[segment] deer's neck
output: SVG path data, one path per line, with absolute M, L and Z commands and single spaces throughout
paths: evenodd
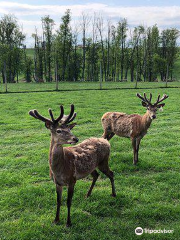
M 149 113 L 147 112 L 143 115 L 142 119 L 142 123 L 143 127 L 145 130 L 149 128 L 151 124 L 152 120 L 150 117 Z
M 64 153 L 63 146 L 55 141 L 53 138 L 51 138 L 50 151 L 49 159 L 50 167 L 54 173 L 55 172 L 58 171 L 63 167 L 64 163 Z

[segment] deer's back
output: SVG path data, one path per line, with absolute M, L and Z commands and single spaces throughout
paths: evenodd
M 73 147 L 69 147 L 68 149 L 74 156 L 75 177 L 78 179 L 85 177 L 91 173 L 102 161 L 108 161 L 109 156 L 110 152 L 110 145 L 108 141 L 106 139 L 102 138 L 90 138 L 86 140 L 85 140 L 81 143 Z
M 103 127 L 106 131 L 110 133 L 112 132 L 119 136 L 126 137 L 131 137 L 134 132 L 135 131 L 139 132 L 141 120 L 142 117 L 141 116 L 137 114 L 133 114 L 129 115 L 125 113 L 119 112 L 107 112 L 109 113 L 105 113 L 102 118 L 102 123 Z M 136 126 L 136 130 L 135 128 L 134 126 Z

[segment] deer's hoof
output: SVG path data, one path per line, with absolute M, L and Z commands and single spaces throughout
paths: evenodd
M 60 220 L 56 220 L 56 218 L 53 222 L 53 224 L 58 225 L 60 225 Z
M 90 197 L 91 194 L 87 193 L 85 197 L 86 198 Z
M 72 223 L 71 222 L 67 222 L 66 227 L 71 227 L 72 225 Z
M 117 196 L 116 193 L 111 194 L 112 197 L 116 197 Z

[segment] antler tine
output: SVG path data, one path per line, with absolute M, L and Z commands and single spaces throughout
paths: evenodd
M 34 110 L 30 110 L 29 112 L 29 116 L 30 115 L 36 119 L 38 119 L 34 112 Z
M 160 94 L 158 97 L 157 102 L 153 105 L 156 105 L 168 98 L 168 95 L 164 94 L 160 100 Z
M 68 116 L 65 120 L 64 123 L 66 123 L 66 124 L 70 122 L 72 117 L 74 113 L 74 105 L 72 103 L 71 108 L 71 110 L 69 115 Z
M 159 102 L 160 96 L 160 95 L 159 93 L 157 100 L 157 102 Z
M 34 110 L 30 110 L 29 113 L 31 116 L 44 122 L 48 122 L 47 121 L 52 123 L 53 124 L 57 123 L 63 118 L 65 118 L 65 121 L 64 119 L 62 120 L 63 124 L 67 124 L 71 122 L 75 119 L 76 115 L 76 113 L 74 113 L 74 106 L 72 103 L 71 108 L 71 110 L 69 115 L 68 116 L 64 116 L 64 109 L 62 105 L 60 107 L 61 113 L 60 111 L 60 115 L 56 120 L 54 117 L 51 109 L 49 109 L 49 113 L 51 118 L 51 120 L 47 118 L 46 118 L 39 114 L 39 113 L 36 109 Z
M 55 120 L 51 109 L 49 109 L 49 113 L 51 117 L 53 123 Z
M 144 98 L 138 93 L 135 95 L 140 98 L 142 101 L 146 102 Z
M 34 110 L 34 114 L 36 115 L 36 118 L 44 122 L 48 121 L 51 122 L 52 122 L 50 119 L 46 118 L 39 114 L 37 110 Z
M 64 114 L 64 109 L 62 105 L 60 107 L 61 112 L 59 117 L 54 121 L 57 122 L 58 122 L 63 118 Z
M 146 94 L 145 92 L 144 95 L 144 99 L 139 93 L 135 94 L 137 95 L 137 98 L 138 96 L 141 100 L 149 105 L 153 105 L 151 103 L 152 95 L 150 92 L 150 100 L 147 99 Z
M 150 93 L 150 103 L 152 99 L 152 93 Z
M 74 113 L 73 117 L 68 121 L 68 123 L 72 122 L 75 118 L 77 114 L 78 113 Z
M 146 103 L 151 104 L 151 102 L 147 99 L 146 94 L 145 92 L 144 94 L 144 98 Z
M 159 102 L 160 98 L 160 94 L 159 93 L 157 100 L 154 104 L 155 107 Z

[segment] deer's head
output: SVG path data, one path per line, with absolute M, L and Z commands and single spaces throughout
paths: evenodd
M 71 110 L 69 115 L 64 115 L 64 109 L 62 105 L 60 107 L 60 113 L 59 117 L 55 119 L 54 117 L 51 109 L 49 109 L 49 112 L 51 119 L 46 118 L 39 114 L 40 113 L 36 110 L 33 110 L 29 111 L 29 114 L 36 119 L 40 120 L 44 122 L 46 127 L 47 128 L 51 131 L 51 135 L 53 139 L 56 143 L 63 144 L 74 144 L 78 142 L 79 141 L 77 137 L 72 134 L 71 129 L 77 124 L 75 123 L 70 124 L 75 118 L 76 117 L 76 113 L 74 113 L 74 106 L 72 103 L 71 108 Z
M 139 97 L 142 101 L 142 106 L 145 107 L 146 107 L 148 115 L 149 114 L 150 119 L 154 119 L 156 118 L 157 110 L 165 106 L 165 103 L 160 103 L 163 101 L 167 98 L 168 98 L 168 95 L 164 94 L 161 99 L 159 94 L 157 100 L 153 105 L 151 102 L 152 98 L 152 94 L 150 92 L 150 97 L 149 99 L 147 98 L 145 93 L 144 92 L 144 97 L 143 97 L 138 93 L 137 92 L 137 97 Z

